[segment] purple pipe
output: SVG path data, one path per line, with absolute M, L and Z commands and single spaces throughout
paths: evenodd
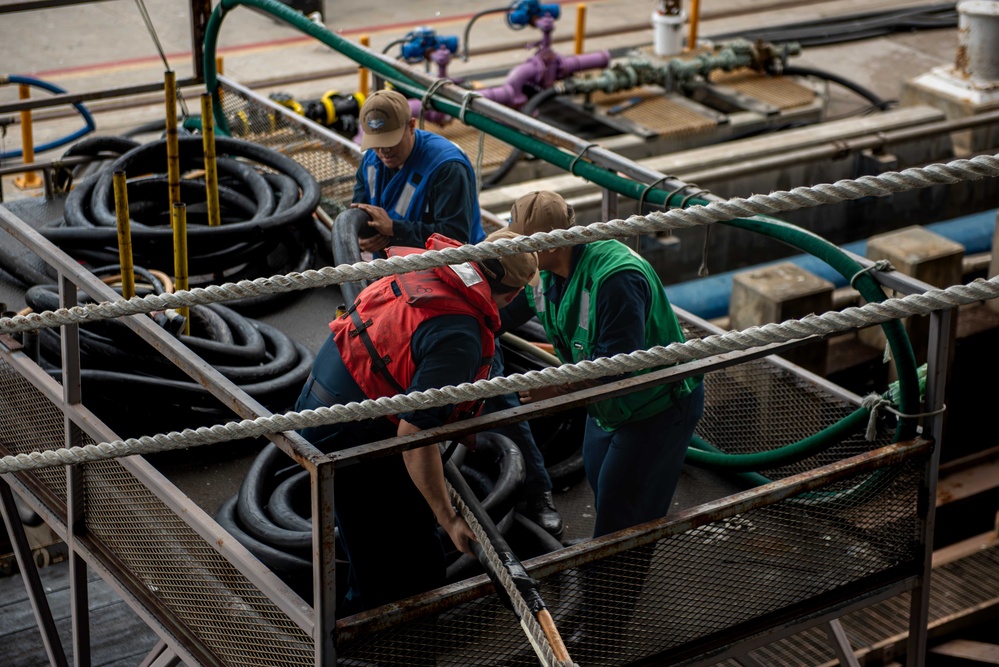
M 549 51 L 536 54 L 510 72 L 505 82 L 498 86 L 478 91 L 483 97 L 512 108 L 519 109 L 529 99 L 523 90 L 527 87 L 543 90 L 548 89 L 557 81 L 568 77 L 582 70 L 606 68 L 610 61 L 610 54 L 607 50 L 586 54 L 565 56 Z

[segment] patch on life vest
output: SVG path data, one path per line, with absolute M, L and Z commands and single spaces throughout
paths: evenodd
M 461 263 L 463 264 L 451 265 L 449 268 L 455 272 L 465 285 L 465 286 L 470 287 L 483 281 L 482 276 L 468 263 Z

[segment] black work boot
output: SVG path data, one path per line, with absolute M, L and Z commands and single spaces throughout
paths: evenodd
M 517 510 L 525 517 L 536 523 L 547 532 L 557 539 L 561 538 L 564 528 L 563 521 L 555 506 L 551 490 L 529 495 L 517 505 Z

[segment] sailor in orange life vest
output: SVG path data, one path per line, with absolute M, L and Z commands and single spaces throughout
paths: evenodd
M 365 288 L 347 313 L 329 324 L 332 332 L 315 359 L 313 370 L 295 406 L 297 411 L 469 382 L 487 377 L 500 323 L 499 311 L 526 285 L 538 281 L 536 253 L 523 254 L 384 277 Z M 445 487 L 442 462 L 437 445 L 429 445 L 396 455 L 369 460 L 345 468 L 334 484 L 335 518 L 350 567 L 347 595 L 338 605 L 338 615 L 353 614 L 445 584 L 445 556 L 436 526 L 440 524 L 458 549 L 471 555 L 472 530 L 452 506 Z M 390 417 L 304 429 L 301 434 L 325 452 L 416 432 L 477 413 L 478 406 L 465 404 L 410 412 Z M 427 242 L 427 250 L 461 246 L 460 242 L 435 234 Z M 389 256 L 425 252 L 414 248 L 390 247 Z M 491 234 L 486 241 L 516 236 L 505 229 Z

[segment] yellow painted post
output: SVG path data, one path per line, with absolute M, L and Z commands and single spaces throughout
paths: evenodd
M 369 96 L 370 82 L 369 70 L 363 67 L 358 69 L 359 75 L 359 80 L 358 91 L 365 99 Z M 366 48 L 370 46 L 370 39 L 368 34 L 362 34 L 359 39 L 360 44 Z
M 188 289 L 188 273 L 186 223 L 186 204 L 178 202 L 171 207 L 172 214 L 174 249 L 174 274 L 175 292 Z M 189 309 L 186 305 L 179 309 L 179 313 L 185 318 L 185 324 L 184 331 L 185 335 L 190 335 L 190 326 Z
M 165 70 L 166 134 L 167 169 L 168 177 L 168 199 L 171 212 L 176 204 L 180 202 L 180 188 L 179 155 L 177 122 L 176 75 L 172 70 Z
M 217 56 L 215 61 L 216 65 L 216 70 L 217 76 L 224 76 L 224 60 L 222 56 Z M 221 104 L 224 109 L 224 88 L 220 85 L 218 89 L 218 96 Z
M 34 163 L 33 131 L 31 110 L 21 110 L 22 148 L 23 163 L 26 165 Z M 37 172 L 29 171 L 15 179 L 15 185 L 22 189 L 29 189 L 41 187 L 43 182 Z M 19 84 L 19 99 L 24 100 L 30 99 L 30 87 L 26 84 Z
M 578 55 L 583 54 L 585 32 L 586 10 L 586 3 L 581 3 L 577 5 L 577 13 L 575 37 L 575 54 Z
M 208 221 L 209 226 L 217 226 L 221 224 L 218 188 L 218 177 L 215 144 L 212 98 L 211 93 L 202 93 L 201 98 L 201 112 L 204 155 Z
M 689 51 L 697 48 L 699 16 L 699 0 L 691 0 L 690 16 L 689 23 L 689 33 L 687 45 L 685 50 Z
M 116 170 L 113 174 L 113 180 L 119 252 L 119 257 L 122 285 L 122 296 L 126 299 L 132 298 L 135 294 L 134 270 L 130 234 L 130 221 L 128 203 L 126 173 L 122 170 Z

